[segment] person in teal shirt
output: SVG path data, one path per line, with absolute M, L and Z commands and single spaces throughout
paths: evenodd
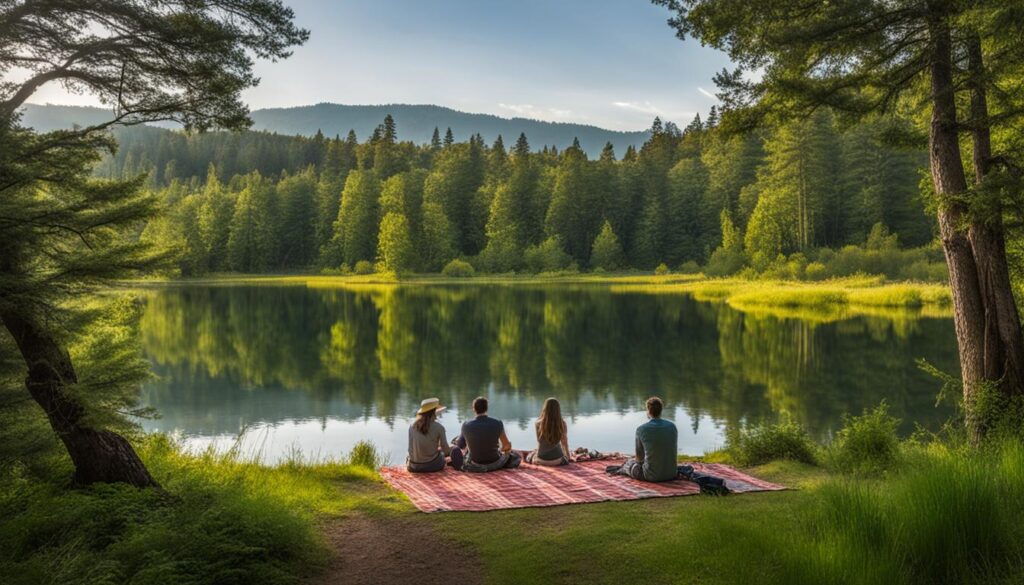
M 620 466 L 611 466 L 606 469 L 610 473 L 624 475 L 641 481 L 658 482 L 673 480 L 678 477 L 677 446 L 678 433 L 675 425 L 670 421 L 662 419 L 663 401 L 657 397 L 651 397 L 645 402 L 649 420 L 636 429 L 636 457 L 629 459 Z

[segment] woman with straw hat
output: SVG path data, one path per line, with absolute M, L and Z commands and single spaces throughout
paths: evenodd
M 461 452 L 457 450 L 453 452 L 446 438 L 445 428 L 437 421 L 437 417 L 447 408 L 442 406 L 438 398 L 427 398 L 422 401 L 414 421 L 409 428 L 409 442 L 407 462 L 407 469 L 411 472 L 417 473 L 424 472 L 436 472 L 444 469 L 446 462 L 446 456 L 451 456 L 453 468 L 461 469 L 463 460 Z

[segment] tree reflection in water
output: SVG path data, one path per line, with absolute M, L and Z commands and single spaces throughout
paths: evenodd
M 455 407 L 468 405 L 475 395 L 491 394 L 501 406 L 500 416 L 524 429 L 546 396 L 557 395 L 573 423 L 601 413 L 635 413 L 648 395 L 657 394 L 688 415 L 695 433 L 701 421 L 713 421 L 727 431 L 747 422 L 787 413 L 823 439 L 837 428 L 844 413 L 856 413 L 885 399 L 909 431 L 915 423 L 935 428 L 950 412 L 934 406 L 938 383 L 915 367 L 921 357 L 952 373 L 957 366 L 952 320 L 901 310 L 846 318 L 834 311 L 740 312 L 720 303 L 699 302 L 683 295 L 614 292 L 603 287 L 464 286 L 372 286 L 320 289 L 291 286 L 184 286 L 146 291 L 142 331 L 143 345 L 160 378 L 145 388 L 144 399 L 162 413 L 161 429 L 177 429 L 188 435 L 231 435 L 247 425 L 301 420 L 382 422 L 392 427 L 407 418 L 422 397 L 434 394 Z M 629 448 L 632 429 L 623 429 L 623 448 Z M 577 432 L 573 442 L 588 443 Z

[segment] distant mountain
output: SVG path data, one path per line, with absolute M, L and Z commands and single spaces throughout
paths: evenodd
M 650 136 L 647 131 L 622 132 L 604 129 L 589 125 L 541 121 L 521 118 L 509 119 L 487 114 L 473 114 L 435 105 L 346 105 L 322 103 L 311 106 L 254 110 L 251 114 L 254 129 L 292 135 L 313 135 L 319 130 L 328 136 L 345 135 L 350 129 L 355 131 L 360 141 L 365 140 L 389 113 L 395 118 L 400 140 L 409 140 L 419 144 L 429 142 L 435 127 L 439 128 L 442 135 L 450 126 L 457 141 L 465 141 L 471 134 L 480 133 L 489 144 L 500 134 L 509 149 L 521 133 L 525 133 L 533 150 L 553 145 L 561 150 L 571 145 L 574 138 L 578 138 L 582 147 L 592 157 L 597 157 L 607 141 L 612 143 L 619 158 L 630 144 L 638 148 Z M 23 123 L 40 131 L 97 123 L 109 119 L 111 113 L 101 108 L 89 107 L 29 104 L 24 110 Z

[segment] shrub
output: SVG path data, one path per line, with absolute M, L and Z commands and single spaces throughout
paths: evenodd
M 861 416 L 845 418 L 843 427 L 837 434 L 828 451 L 830 464 L 837 469 L 846 472 L 878 472 L 889 468 L 897 461 L 899 453 L 899 440 L 896 432 L 900 421 L 889 415 L 887 404 L 883 401 L 879 406 L 871 410 L 865 410 Z
M 354 270 L 355 274 L 360 275 L 368 275 L 374 273 L 374 267 L 372 263 L 365 260 L 361 260 L 355 263 Z
M 442 275 L 450 277 L 463 278 L 475 276 L 475 270 L 471 264 L 463 260 L 458 259 L 454 259 L 447 264 L 446 264 L 442 270 Z
M 805 279 L 813 281 L 819 281 L 824 280 L 827 276 L 826 266 L 820 262 L 811 262 L 806 266 L 805 273 Z
M 701 268 L 698 263 L 692 260 L 689 260 L 680 265 L 677 270 L 681 274 L 697 274 L 701 272 Z
M 719 247 L 712 254 L 710 258 L 705 271 L 708 276 L 717 277 L 730 276 L 740 271 L 746 263 L 746 256 L 742 250 L 730 249 Z
M 572 262 L 572 258 L 564 251 L 558 239 L 554 237 L 550 237 L 540 244 L 526 248 L 523 255 L 527 269 L 533 273 L 552 272 L 559 271 L 568 268 Z
M 799 424 L 789 421 L 773 424 L 759 424 L 741 430 L 731 438 L 727 446 L 727 451 L 738 464 L 744 466 L 760 465 L 774 460 L 785 459 L 811 464 L 816 462 L 814 445 L 807 433 Z
M 664 263 L 660 263 L 655 269 L 655 275 L 665 275 L 669 273 L 669 267 Z
M 373 470 L 377 470 L 388 462 L 388 456 L 377 449 L 373 443 L 368 441 L 360 441 L 354 445 L 346 460 L 347 464 L 355 466 L 359 466 Z

